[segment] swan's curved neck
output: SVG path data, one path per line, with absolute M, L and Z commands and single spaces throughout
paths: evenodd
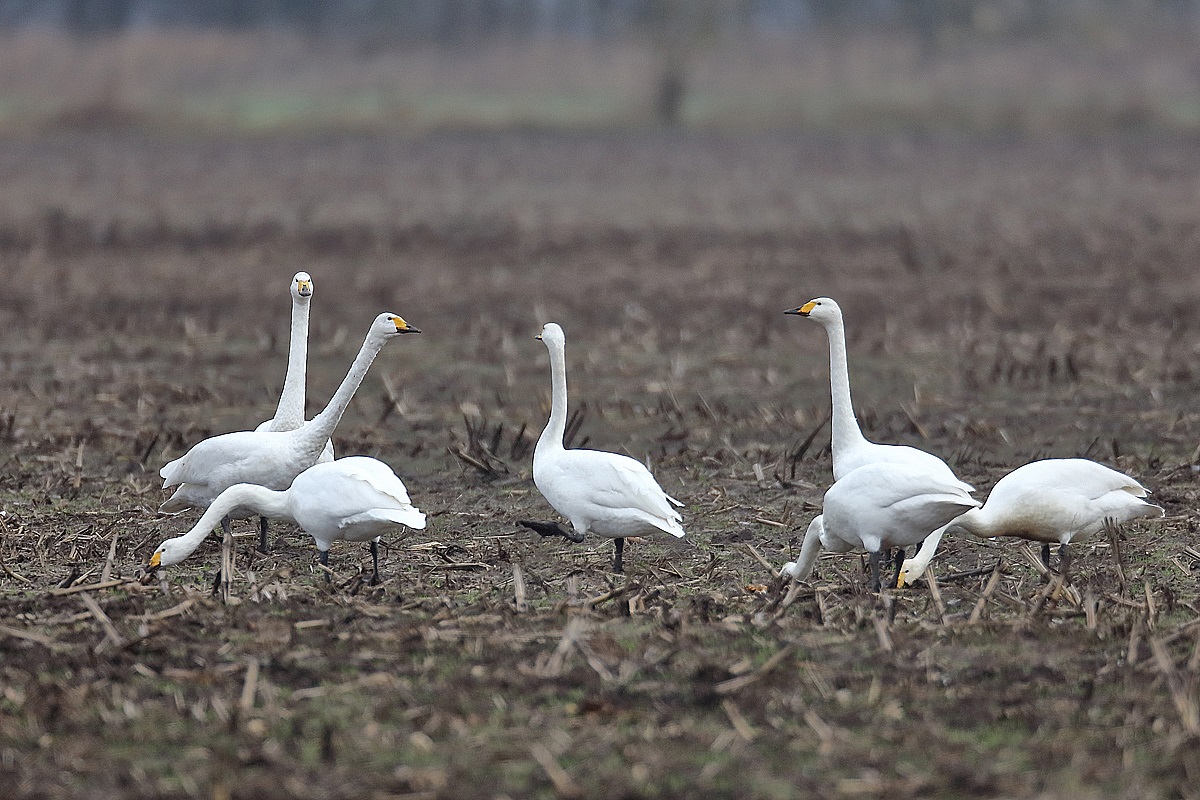
M 550 418 L 538 441 L 535 451 L 551 448 L 563 449 L 567 412 L 567 393 L 565 359 L 565 345 L 551 342 L 548 347 L 552 377 L 552 405 Z
M 350 369 L 325 409 L 311 420 L 300 427 L 297 432 L 305 446 L 316 447 L 318 454 L 337 426 L 350 401 L 359 387 L 373 361 L 386 342 L 387 338 L 368 334 Z
M 948 524 L 944 530 L 948 533 L 967 533 L 979 538 L 989 538 L 998 534 L 993 521 L 983 508 L 971 508 Z
M 284 425 L 279 429 L 286 430 L 297 428 L 304 423 L 306 370 L 309 317 L 309 304 L 307 298 L 293 298 L 289 354 L 288 363 L 284 384 L 274 418 L 275 423 Z
M 238 509 L 245 509 L 269 518 L 287 517 L 287 496 L 285 491 L 274 491 L 261 486 L 250 484 L 236 484 L 223 491 L 211 504 L 192 529 L 175 540 L 187 546 L 179 555 L 179 560 L 185 558 L 197 549 L 210 532 L 219 525 L 223 517 Z
M 866 441 L 855 418 L 851 397 L 844 326 L 842 319 L 839 317 L 825 325 L 829 343 L 831 396 L 832 400 L 832 448 L 835 459 L 840 451 L 846 451 L 858 444 Z

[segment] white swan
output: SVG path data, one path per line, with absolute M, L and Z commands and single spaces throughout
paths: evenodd
M 783 313 L 802 316 L 818 321 L 825 329 L 829 345 L 831 395 L 832 403 L 832 439 L 831 444 L 834 478 L 838 480 L 860 467 L 871 463 L 886 462 L 922 467 L 958 482 L 968 491 L 973 491 L 972 487 L 958 480 L 945 462 L 931 453 L 909 446 L 871 443 L 862 433 L 854 413 L 851 397 L 843 316 L 840 308 L 834 300 L 822 297 Z
M 1066 575 L 1069 569 L 1069 542 L 1087 540 L 1103 529 L 1106 520 L 1118 525 L 1143 517 L 1162 517 L 1163 507 L 1145 501 L 1148 492 L 1139 482 L 1122 473 L 1088 459 L 1070 458 L 1040 460 L 1022 466 L 1008 473 L 997 482 L 982 507 L 967 512 L 947 526 L 946 531 L 962 531 L 981 538 L 1008 536 L 1043 542 L 1042 560 L 1048 566 L 1051 543 L 1059 543 L 1060 573 Z M 923 575 L 941 539 L 939 535 L 929 537 L 915 557 L 904 562 L 900 571 L 900 583 L 911 582 Z
M 312 536 L 320 553 L 320 563 L 327 566 L 330 546 L 333 541 L 369 541 L 374 567 L 372 585 L 379 583 L 378 544 L 380 535 L 400 524 L 415 529 L 425 529 L 425 515 L 412 505 L 405 486 L 388 465 L 373 458 L 353 455 L 336 461 L 319 463 L 301 472 L 286 490 L 278 491 L 247 483 L 235 484 L 225 489 L 209 506 L 205 513 L 188 533 L 162 542 L 146 564 L 146 571 L 179 563 L 196 550 L 218 521 L 237 511 L 250 511 L 268 517 L 288 519 L 299 525 Z
M 864 465 L 883 462 L 909 465 L 926 469 L 943 478 L 955 481 L 967 492 L 974 491 L 973 487 L 959 480 L 944 461 L 931 453 L 909 446 L 873 443 L 864 437 L 855 416 L 851 396 L 843 315 L 837 303 L 830 298 L 821 297 L 783 313 L 807 317 L 820 323 L 826 331 L 829 349 L 832 414 L 831 425 L 832 429 L 831 448 L 835 481 Z M 944 532 L 939 530 L 931 533 L 939 541 Z
M 375 319 L 351 368 L 325 409 L 311 420 L 292 431 L 245 431 L 222 434 L 199 442 L 181 457 L 165 465 L 160 471 L 164 488 L 179 487 L 161 508 L 162 512 L 175 512 L 191 507 L 207 508 L 226 488 L 239 483 L 251 483 L 277 490 L 287 489 L 297 475 L 317 462 L 328 440 L 374 359 L 388 340 L 401 334 L 421 332 L 395 314 L 383 313 Z M 230 514 L 222 516 L 222 527 L 228 529 Z M 240 518 L 251 514 L 242 512 L 233 514 Z
M 823 547 L 834 552 L 865 550 L 870 554 L 872 591 L 880 589 L 880 568 L 883 552 L 894 547 L 902 548 L 898 560 L 903 558 L 903 548 L 922 540 L 933 530 L 941 527 L 968 510 L 979 506 L 957 479 L 936 474 L 920 466 L 882 462 L 862 466 L 837 480 L 825 494 L 822 512 L 809 526 L 798 561 L 785 564 L 780 574 L 801 581 L 810 575 L 817 556 Z
M 563 440 L 567 415 L 567 393 L 565 367 L 565 337 L 561 326 L 547 322 L 538 338 L 543 341 L 549 352 L 552 376 L 552 411 L 548 422 L 535 447 L 533 469 L 534 483 L 549 503 L 570 522 L 579 538 L 589 532 L 615 539 L 615 553 L 613 570 L 623 572 L 623 547 L 625 537 L 659 533 L 680 537 L 685 535 L 680 514 L 672 506 L 683 505 L 663 491 L 645 465 L 628 456 L 601 451 L 565 448 Z
M 285 431 L 297 429 L 305 422 L 306 372 L 309 320 L 309 305 L 316 286 L 307 271 L 294 274 L 290 287 L 292 301 L 291 325 L 288 362 L 283 387 L 274 417 L 257 425 L 255 431 Z M 260 516 L 260 552 L 269 552 L 267 537 L 269 519 Z M 319 458 L 319 462 L 333 461 L 334 457 L 332 442 L 328 441 L 324 450 Z

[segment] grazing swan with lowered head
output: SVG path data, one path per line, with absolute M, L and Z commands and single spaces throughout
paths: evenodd
M 615 553 L 613 571 L 623 572 L 623 547 L 625 537 L 662 533 L 677 537 L 685 536 L 680 513 L 671 506 L 683 507 L 681 503 L 664 492 L 644 464 L 628 456 L 593 450 L 564 448 L 564 437 L 567 414 L 567 394 L 565 364 L 565 336 L 559 324 L 547 322 L 538 338 L 543 341 L 549 352 L 552 376 L 552 411 L 548 422 L 535 447 L 533 469 L 534 483 L 548 502 L 569 521 L 579 538 L 590 532 L 614 539 Z
M 310 302 L 316 286 L 308 273 L 301 271 L 294 274 L 290 287 L 292 305 L 288 363 L 283 387 L 274 416 L 255 427 L 255 431 L 285 431 L 297 429 L 305 422 L 306 374 Z M 260 539 L 259 550 L 264 553 L 269 552 L 267 536 L 268 518 L 260 516 Z M 332 442 L 328 441 L 318 462 L 332 461 L 334 457 Z
M 947 531 L 965 532 L 981 538 L 1008 536 L 1042 542 L 1042 561 L 1048 567 L 1051 543 L 1059 543 L 1060 574 L 1066 575 L 1069 569 L 1069 544 L 1073 541 L 1085 541 L 1103 529 L 1106 521 L 1118 525 L 1143 517 L 1162 517 L 1163 508 L 1144 500 L 1149 493 L 1137 480 L 1094 461 L 1078 458 L 1036 460 L 1009 472 L 996 483 L 982 507 L 965 513 L 947 526 Z M 914 581 L 922 575 L 933 557 L 940 540 L 938 536 L 929 538 L 915 557 L 904 562 L 900 572 L 901 583 Z
M 333 541 L 369 541 L 373 564 L 372 586 L 379 581 L 378 544 L 380 535 L 400 525 L 415 529 L 425 529 L 425 515 L 412 505 L 405 485 L 389 466 L 373 458 L 353 456 L 330 462 L 318 463 L 301 472 L 286 490 L 276 491 L 255 484 L 241 483 L 226 488 L 209 506 L 205 513 L 189 532 L 161 543 L 146 565 L 147 570 L 178 564 L 198 548 L 218 521 L 239 510 L 258 513 L 266 517 L 291 520 L 312 535 L 320 554 L 320 564 L 327 566 L 330 546 Z
M 836 552 L 863 550 L 869 553 L 872 591 L 878 591 L 881 585 L 880 572 L 883 553 L 894 547 L 901 548 L 896 563 L 903 559 L 903 548 L 921 541 L 933 530 L 941 527 L 968 510 L 979 506 L 958 480 L 936 474 L 919 466 L 883 462 L 864 465 L 837 480 L 825 494 L 822 512 L 810 525 L 804 540 L 799 561 L 786 563 L 780 574 L 801 581 L 810 575 L 819 551 L 823 548 Z
M 175 512 L 191 507 L 207 508 L 226 488 L 239 483 L 251 483 L 277 490 L 287 489 L 295 477 L 318 461 L 331 435 L 377 354 L 389 340 L 401 334 L 421 332 L 396 314 L 383 313 L 373 321 L 366 338 L 348 373 L 324 410 L 311 420 L 291 431 L 245 431 L 222 434 L 199 442 L 179 458 L 165 465 L 160 471 L 164 488 L 179 487 L 160 509 L 164 512 Z M 228 531 L 230 514 L 221 518 L 222 527 Z

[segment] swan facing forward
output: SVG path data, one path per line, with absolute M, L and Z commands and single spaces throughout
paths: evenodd
M 1008 473 L 997 482 L 982 507 L 967 512 L 947 526 L 947 531 L 962 531 L 981 538 L 1011 536 L 1043 543 L 1042 560 L 1048 566 L 1051 543 L 1059 543 L 1060 574 L 1067 575 L 1070 563 L 1068 545 L 1073 541 L 1085 541 L 1103 529 L 1106 522 L 1120 525 L 1138 518 L 1164 516 L 1164 509 L 1143 499 L 1150 494 L 1137 480 L 1086 458 L 1040 460 L 1022 466 Z M 900 572 L 900 582 L 912 582 L 923 574 L 933 556 L 941 536 L 928 539 L 915 557 L 904 562 Z
M 921 541 L 932 531 L 943 526 L 966 511 L 980 506 L 955 479 L 939 476 L 923 468 L 904 464 L 876 463 L 862 466 L 836 481 L 825 494 L 822 513 L 809 525 L 798 562 L 790 562 L 782 568 L 781 575 L 802 581 L 810 575 L 817 556 L 822 548 L 837 552 L 864 550 L 869 553 L 872 592 L 881 589 L 880 568 L 884 551 L 896 547 L 901 549 L 896 564 L 903 560 L 903 548 Z
M 227 488 L 238 483 L 251 483 L 277 490 L 287 489 L 295 477 L 318 461 L 332 433 L 378 352 L 391 339 L 401 334 L 421 332 L 395 314 L 383 313 L 375 319 L 351 368 L 325 409 L 310 421 L 291 431 L 242 431 L 218 435 L 197 443 L 181 457 L 165 465 L 160 471 L 164 488 L 179 486 L 159 510 L 174 513 L 190 507 L 206 508 Z M 229 529 L 229 512 L 221 518 L 222 528 Z M 243 511 L 233 513 L 240 517 L 250 515 Z
M 567 393 L 565 367 L 565 334 L 557 323 L 547 323 L 538 337 L 549 350 L 552 376 L 552 412 L 535 448 L 533 466 L 534 483 L 547 501 L 568 520 L 579 538 L 589 532 L 614 539 L 615 552 L 613 570 L 618 573 L 623 572 L 623 547 L 625 537 L 662 533 L 678 537 L 685 536 L 680 513 L 671 506 L 683 507 L 681 503 L 664 492 L 644 464 L 625 455 L 585 449 L 565 449 L 563 440 L 567 416 Z
M 286 431 L 298 428 L 305 423 L 306 375 L 309 320 L 309 305 L 316 286 L 307 272 L 300 271 L 295 274 L 290 285 L 292 304 L 288 362 L 283 386 L 274 417 L 257 425 L 255 431 Z M 260 535 L 259 551 L 269 552 L 267 536 L 269 520 L 265 517 L 259 517 Z M 332 461 L 334 457 L 332 442 L 328 441 L 318 462 Z
M 238 510 L 249 511 L 269 517 L 292 520 L 311 535 L 320 553 L 320 564 L 327 566 L 330 546 L 333 541 L 369 541 L 373 564 L 372 586 L 379 582 L 378 543 L 380 535 L 400 525 L 415 529 L 425 529 L 425 515 L 412 505 L 404 484 L 386 464 L 370 457 L 355 456 L 317 464 L 300 473 L 286 490 L 278 491 L 247 483 L 236 484 L 225 489 L 209 506 L 205 513 L 188 533 L 162 542 L 146 564 L 146 571 L 179 563 L 197 549 L 218 521 Z

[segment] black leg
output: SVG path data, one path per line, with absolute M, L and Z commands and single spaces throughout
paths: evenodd
M 374 586 L 379 584 L 380 580 L 379 573 L 379 563 L 378 540 L 372 540 L 369 545 L 373 561 L 373 574 L 370 585 Z
M 328 568 L 329 550 L 319 551 L 319 563 Z M 327 582 L 331 581 L 331 572 L 327 570 L 324 570 L 326 579 Z
M 900 577 L 903 563 L 905 559 L 905 552 L 904 548 L 897 548 L 894 557 L 894 562 L 895 574 L 890 588 L 898 588 L 900 581 Z
M 560 536 L 576 544 L 584 542 L 584 536 L 576 531 L 569 531 L 563 526 L 556 522 L 543 522 L 531 520 L 517 520 L 518 524 L 536 532 L 543 537 L 556 536 Z
M 270 553 L 270 548 L 268 542 L 268 533 L 269 521 L 266 517 L 260 516 L 259 518 L 260 540 L 258 550 L 262 553 Z
M 222 552 L 220 578 L 220 595 L 223 602 L 229 600 L 232 578 L 233 550 L 231 522 L 229 515 L 221 519 L 222 536 Z
M 623 574 L 623 553 L 625 538 L 614 538 L 615 552 L 613 567 L 613 571 L 618 574 Z
M 1059 547 L 1059 572 L 1065 582 L 1068 578 L 1070 567 L 1070 556 L 1068 544 L 1064 543 Z
M 879 592 L 881 588 L 881 580 L 880 576 L 882 556 L 883 554 L 879 551 L 869 553 L 869 561 L 871 577 L 870 578 L 870 590 L 873 592 Z
M 1049 570 L 1050 564 L 1051 548 L 1049 543 L 1044 543 L 1041 550 L 1041 559 L 1044 566 Z

